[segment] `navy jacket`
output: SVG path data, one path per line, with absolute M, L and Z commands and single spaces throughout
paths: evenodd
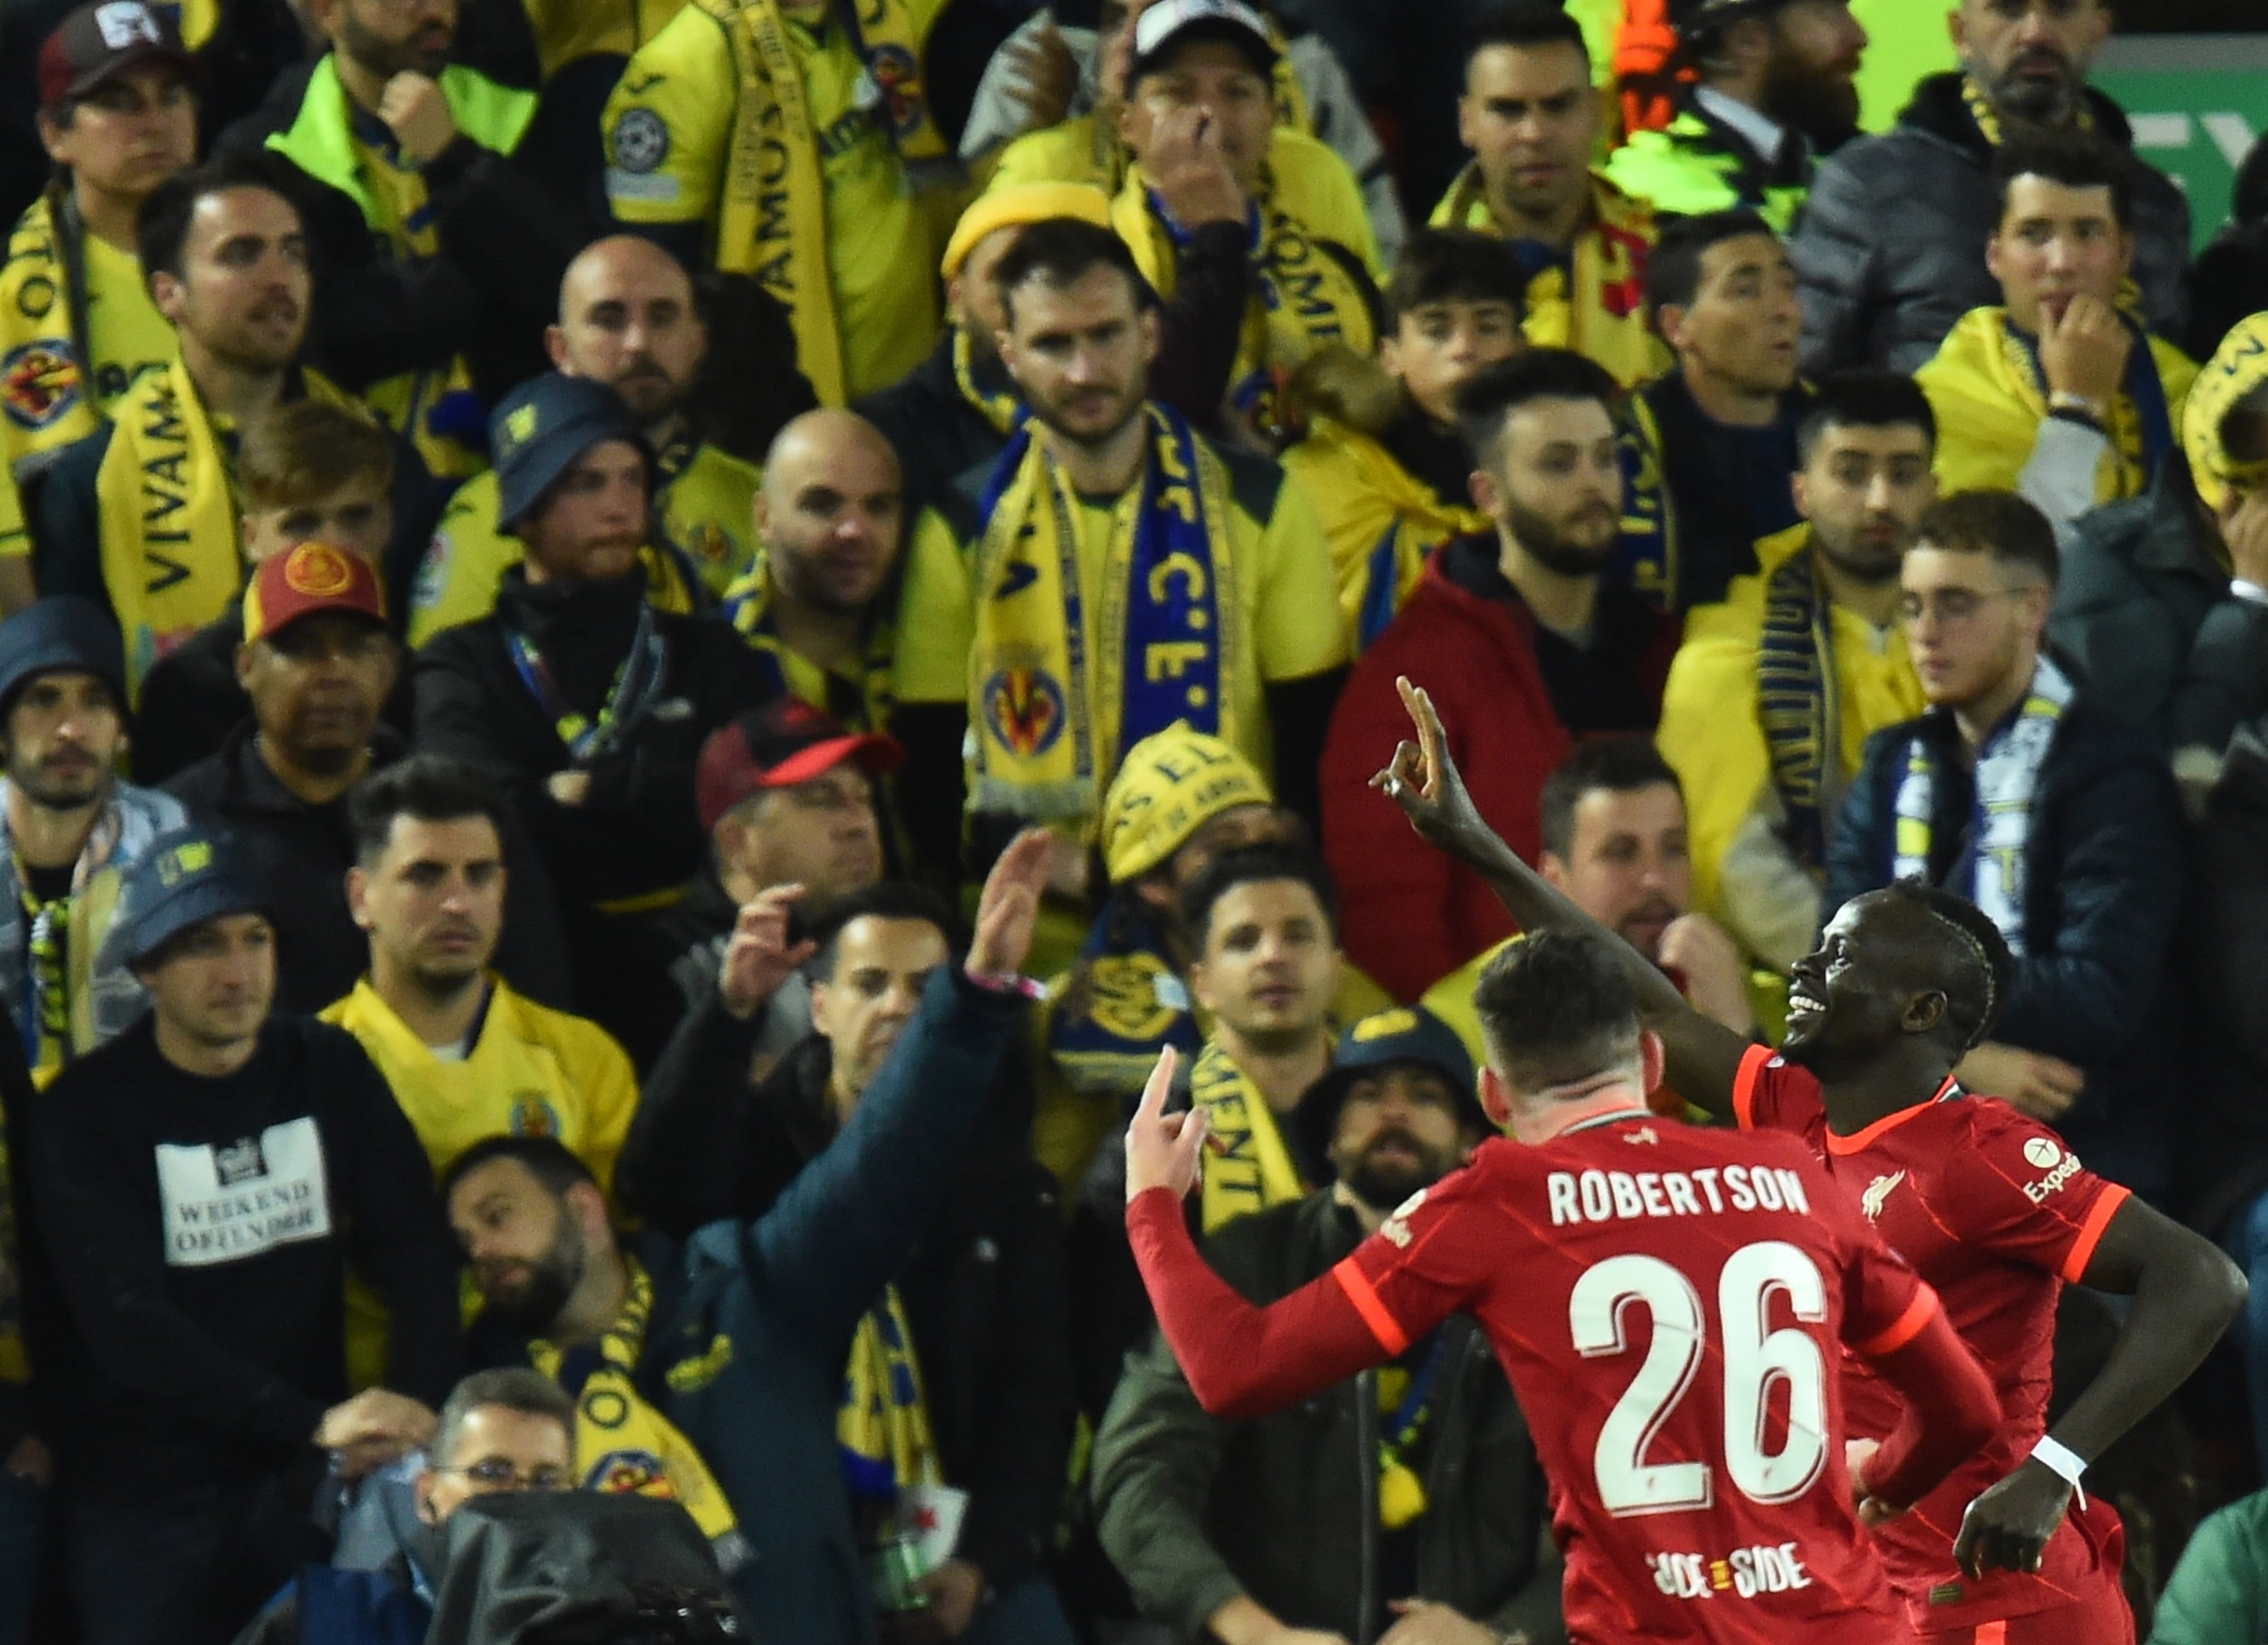
M 1022 1002 L 1020 996 L 976 987 L 954 968 L 931 979 L 919 1013 L 833 1143 L 802 1168 L 762 1216 L 710 1224 L 682 1246 L 657 1233 L 644 1236 L 638 1249 L 657 1291 L 639 1380 L 648 1397 L 700 1450 L 737 1515 L 751 1558 L 732 1575 L 756 1639 L 806 1645 L 877 1645 L 879 1636 L 837 1453 L 836 1418 L 855 1325 L 906 1262 L 942 1206 Z
M 2152 1030 L 2182 886 L 2184 840 L 2174 781 L 2156 742 L 2093 708 L 2083 690 L 2064 713 L 2043 764 L 2025 857 L 2024 955 L 1992 1039 L 2066 1059 L 2085 1071 L 2086 1090 L 2058 1127 L 2077 1138 L 2103 1139 L 2109 1151 L 2088 1165 L 2121 1180 L 2163 1169 L 2122 1155 L 2139 1126 L 2156 1133 L 2166 1117 L 2148 1110 L 2163 1095 L 2162 1077 L 2153 1079 Z M 1890 882 L 1895 800 L 1908 742 L 1917 729 L 1940 744 L 1929 882 L 1967 894 L 1975 865 L 1970 842 L 1972 785 L 1954 754 L 1960 735 L 1949 712 L 1938 712 L 1876 732 L 1869 740 L 1828 854 L 1824 908 L 1830 913 L 1852 896 Z

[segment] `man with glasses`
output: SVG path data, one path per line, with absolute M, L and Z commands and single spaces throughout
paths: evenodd
M 501 1493 L 560 1491 L 574 1486 L 573 1406 L 557 1384 L 526 1367 L 509 1367 L 476 1372 L 460 1382 L 438 1413 L 436 1435 L 413 1486 L 417 1518 L 437 1531 L 467 1499 Z M 302 1645 L 313 1625 L 322 1645 L 385 1645 L 400 1638 L 422 1636 L 431 1619 L 440 1542 L 438 1536 L 401 1551 L 379 1569 L 361 1570 L 311 1565 L 239 1635 L 236 1645 Z
M 1955 1072 L 1963 1088 L 1996 1095 L 2058 1129 L 2094 1170 L 2148 1193 L 2165 1185 L 2164 1117 L 2149 1110 L 2146 1069 L 2158 988 L 2180 889 L 2181 827 L 2171 778 L 2154 743 L 2102 712 L 2041 647 L 2058 571 L 2053 530 L 2036 508 L 2007 492 L 1970 491 L 1944 498 L 1924 515 L 1900 570 L 1904 631 L 1928 711 L 1871 737 L 1828 854 L 1823 909 L 1898 881 L 1915 880 L 1962 893 L 1994 921 L 2017 957 L 2015 977 L 1992 1040 L 1970 1051 Z

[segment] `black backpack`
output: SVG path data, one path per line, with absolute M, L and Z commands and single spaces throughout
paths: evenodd
M 747 1639 L 706 1539 L 683 1508 L 674 1502 L 628 1494 L 579 1491 L 496 1494 L 472 1498 L 451 1516 L 446 1527 L 446 1554 L 427 1645 L 737 1645 Z

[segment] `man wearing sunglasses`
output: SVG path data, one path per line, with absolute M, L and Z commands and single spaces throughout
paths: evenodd
M 475 1372 L 458 1383 L 439 1412 L 436 1435 L 413 1485 L 417 1518 L 437 1531 L 463 1501 L 476 1496 L 513 1492 L 563 1490 L 574 1485 L 573 1406 L 556 1383 L 524 1366 Z M 377 1570 L 350 1570 L 328 1566 L 308 1566 L 239 1636 L 235 1645 L 298 1645 L 313 1637 L 329 1645 L 388 1645 L 400 1639 L 422 1637 L 431 1619 L 433 1583 L 439 1573 L 424 1567 L 422 1548 L 406 1548 Z M 433 1553 L 442 1545 L 437 1535 L 428 1540 Z

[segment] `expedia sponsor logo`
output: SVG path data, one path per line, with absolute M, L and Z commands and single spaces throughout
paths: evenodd
M 1700 1553 L 1660 1553 L 1646 1556 L 1660 1591 L 1675 1598 L 1709 1599 L 1728 1591 L 1742 1598 L 1795 1591 L 1814 1585 L 1793 1541 L 1777 1545 L 1756 1545 L 1734 1550 L 1715 1560 Z
M 2036 1182 L 2023 1184 L 2023 1191 L 2035 1206 L 2043 1204 L 2049 1198 L 2062 1190 L 2081 1167 L 2077 1155 L 2063 1153 L 2043 1177 Z M 2039 1164 L 2032 1151 L 2045 1140 L 2036 1140 L 2026 1147 L 2027 1157 Z M 2046 1149 L 2051 1155 L 2059 1153 L 2049 1143 Z

